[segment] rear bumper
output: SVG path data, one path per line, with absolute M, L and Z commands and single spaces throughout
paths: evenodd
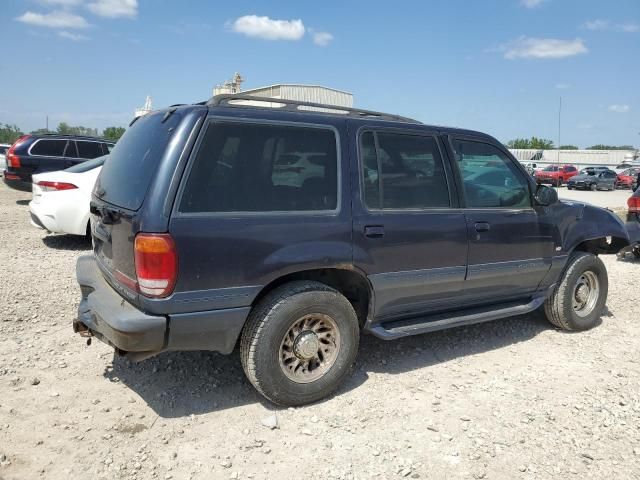
M 232 352 L 251 307 L 165 315 L 149 315 L 141 311 L 129 303 L 108 284 L 92 255 L 79 257 L 77 262 L 76 273 L 82 296 L 78 311 L 78 317 L 74 322 L 74 331 L 78 333 L 88 332 L 102 341 L 124 352 L 146 352 L 153 354 L 168 350 L 209 350 L 227 354 Z
M 36 203 L 32 200 L 29 204 L 29 207 L 31 219 L 31 224 L 36 227 L 46 230 L 53 233 L 60 233 L 60 229 L 57 224 L 55 216 L 51 210 L 45 203 Z
M 4 183 L 10 188 L 17 190 L 29 192 L 32 190 L 32 186 L 31 182 L 24 181 L 18 177 L 14 174 L 5 170 L 3 178 Z

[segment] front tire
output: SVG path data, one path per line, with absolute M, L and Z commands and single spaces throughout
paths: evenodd
M 590 253 L 582 252 L 575 252 L 569 259 L 568 265 L 559 283 L 549 298 L 545 301 L 544 308 L 547 319 L 558 328 L 569 331 L 581 331 L 590 329 L 596 325 L 606 302 L 608 293 L 608 277 L 605 265 L 598 257 Z
M 592 191 L 596 191 L 597 189 L 597 184 L 595 183 L 591 183 L 590 186 L 590 190 Z
M 311 281 L 295 281 L 277 288 L 264 297 L 252 311 L 242 332 L 240 348 L 241 363 L 248 379 L 261 394 L 274 403 L 286 406 L 298 406 L 318 401 L 336 390 L 348 374 L 356 358 L 359 341 L 359 326 L 357 316 L 350 302 L 336 290 L 322 283 Z

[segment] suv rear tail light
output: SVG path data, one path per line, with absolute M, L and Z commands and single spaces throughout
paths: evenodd
M 21 168 L 21 163 L 20 158 L 15 152 L 15 148 L 28 139 L 31 135 L 24 135 L 19 137 L 9 149 L 6 155 L 7 165 L 13 168 Z
M 42 190 L 46 192 L 53 191 L 58 191 L 75 189 L 79 188 L 75 185 L 70 183 L 61 182 L 41 181 L 36 183 Z
M 174 241 L 169 234 L 157 234 L 141 233 L 136 236 L 134 244 L 135 266 L 139 292 L 148 297 L 156 298 L 168 296 L 173 291 L 177 277 L 177 254 Z
M 628 208 L 629 213 L 640 213 L 640 197 L 636 196 L 633 196 L 629 198 L 627 202 Z

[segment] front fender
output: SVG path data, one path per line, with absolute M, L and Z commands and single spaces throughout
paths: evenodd
M 580 245 L 588 241 L 589 251 L 594 250 L 594 253 L 615 253 L 630 244 L 629 234 L 624 223 L 612 212 L 608 210 L 579 202 L 562 202 L 573 211 L 574 215 L 570 215 L 571 221 L 561 223 L 562 251 L 569 254 Z

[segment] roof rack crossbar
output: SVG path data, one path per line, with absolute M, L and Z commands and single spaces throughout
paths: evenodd
M 320 113 L 324 113 L 336 115 L 343 115 L 362 118 L 374 118 L 382 120 L 388 120 L 420 124 L 420 121 L 403 116 L 362 109 L 300 101 L 240 94 L 221 94 L 213 97 L 205 103 L 208 106 L 218 106 L 270 108 L 254 104 L 249 105 L 232 103 L 234 101 L 247 101 L 267 103 L 282 104 L 276 109 L 281 110 L 294 111 L 300 113 L 314 113 L 314 111 L 302 109 L 299 107 L 308 107 L 321 109 Z

